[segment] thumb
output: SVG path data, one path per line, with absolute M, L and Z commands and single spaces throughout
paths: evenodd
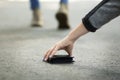
M 65 49 L 65 50 L 68 54 L 69 56 L 73 56 L 72 55 L 73 46 L 70 46 Z

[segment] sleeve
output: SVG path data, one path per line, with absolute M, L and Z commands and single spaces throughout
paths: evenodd
M 82 19 L 82 21 L 84 25 L 88 31 L 94 32 L 102 26 L 110 21 L 120 15 L 120 0 L 104 0 L 101 2 L 92 10 Z

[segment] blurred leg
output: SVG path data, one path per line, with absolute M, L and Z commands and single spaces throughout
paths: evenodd
M 31 9 L 33 13 L 32 17 L 33 16 L 32 22 L 32 26 L 36 27 L 41 26 L 43 25 L 43 21 L 41 19 L 41 12 L 40 8 L 41 10 L 41 5 L 39 1 L 40 0 L 30 0 Z
M 60 0 L 60 3 L 68 4 L 68 0 Z
M 60 7 L 57 13 L 56 14 L 56 18 L 58 21 L 58 29 L 69 29 L 70 27 L 68 21 L 68 0 L 60 0 Z
M 35 9 L 39 9 L 40 8 L 40 4 L 39 0 L 30 0 L 31 9 L 34 10 Z

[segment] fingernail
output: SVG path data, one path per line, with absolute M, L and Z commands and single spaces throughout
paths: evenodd
M 52 58 L 52 55 L 50 55 L 49 58 Z
M 47 61 L 47 58 L 45 58 L 44 61 Z

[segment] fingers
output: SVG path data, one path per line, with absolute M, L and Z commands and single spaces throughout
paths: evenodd
M 44 59 L 42 60 L 47 61 L 48 58 L 50 53 L 50 50 L 48 50 L 45 54 Z
M 44 57 L 44 61 L 47 61 L 49 57 L 52 58 L 50 57 L 54 57 L 53 56 L 58 50 L 58 49 L 55 45 L 53 48 L 49 49 L 46 53 Z
M 54 56 L 52 55 L 55 55 L 58 50 L 65 50 L 68 54 L 68 55 L 72 56 L 72 54 L 73 44 L 71 43 L 72 44 L 68 43 L 66 42 L 68 41 L 63 41 L 59 42 L 53 47 L 47 51 L 44 57 L 44 61 L 47 61 L 49 57 L 50 58 Z

